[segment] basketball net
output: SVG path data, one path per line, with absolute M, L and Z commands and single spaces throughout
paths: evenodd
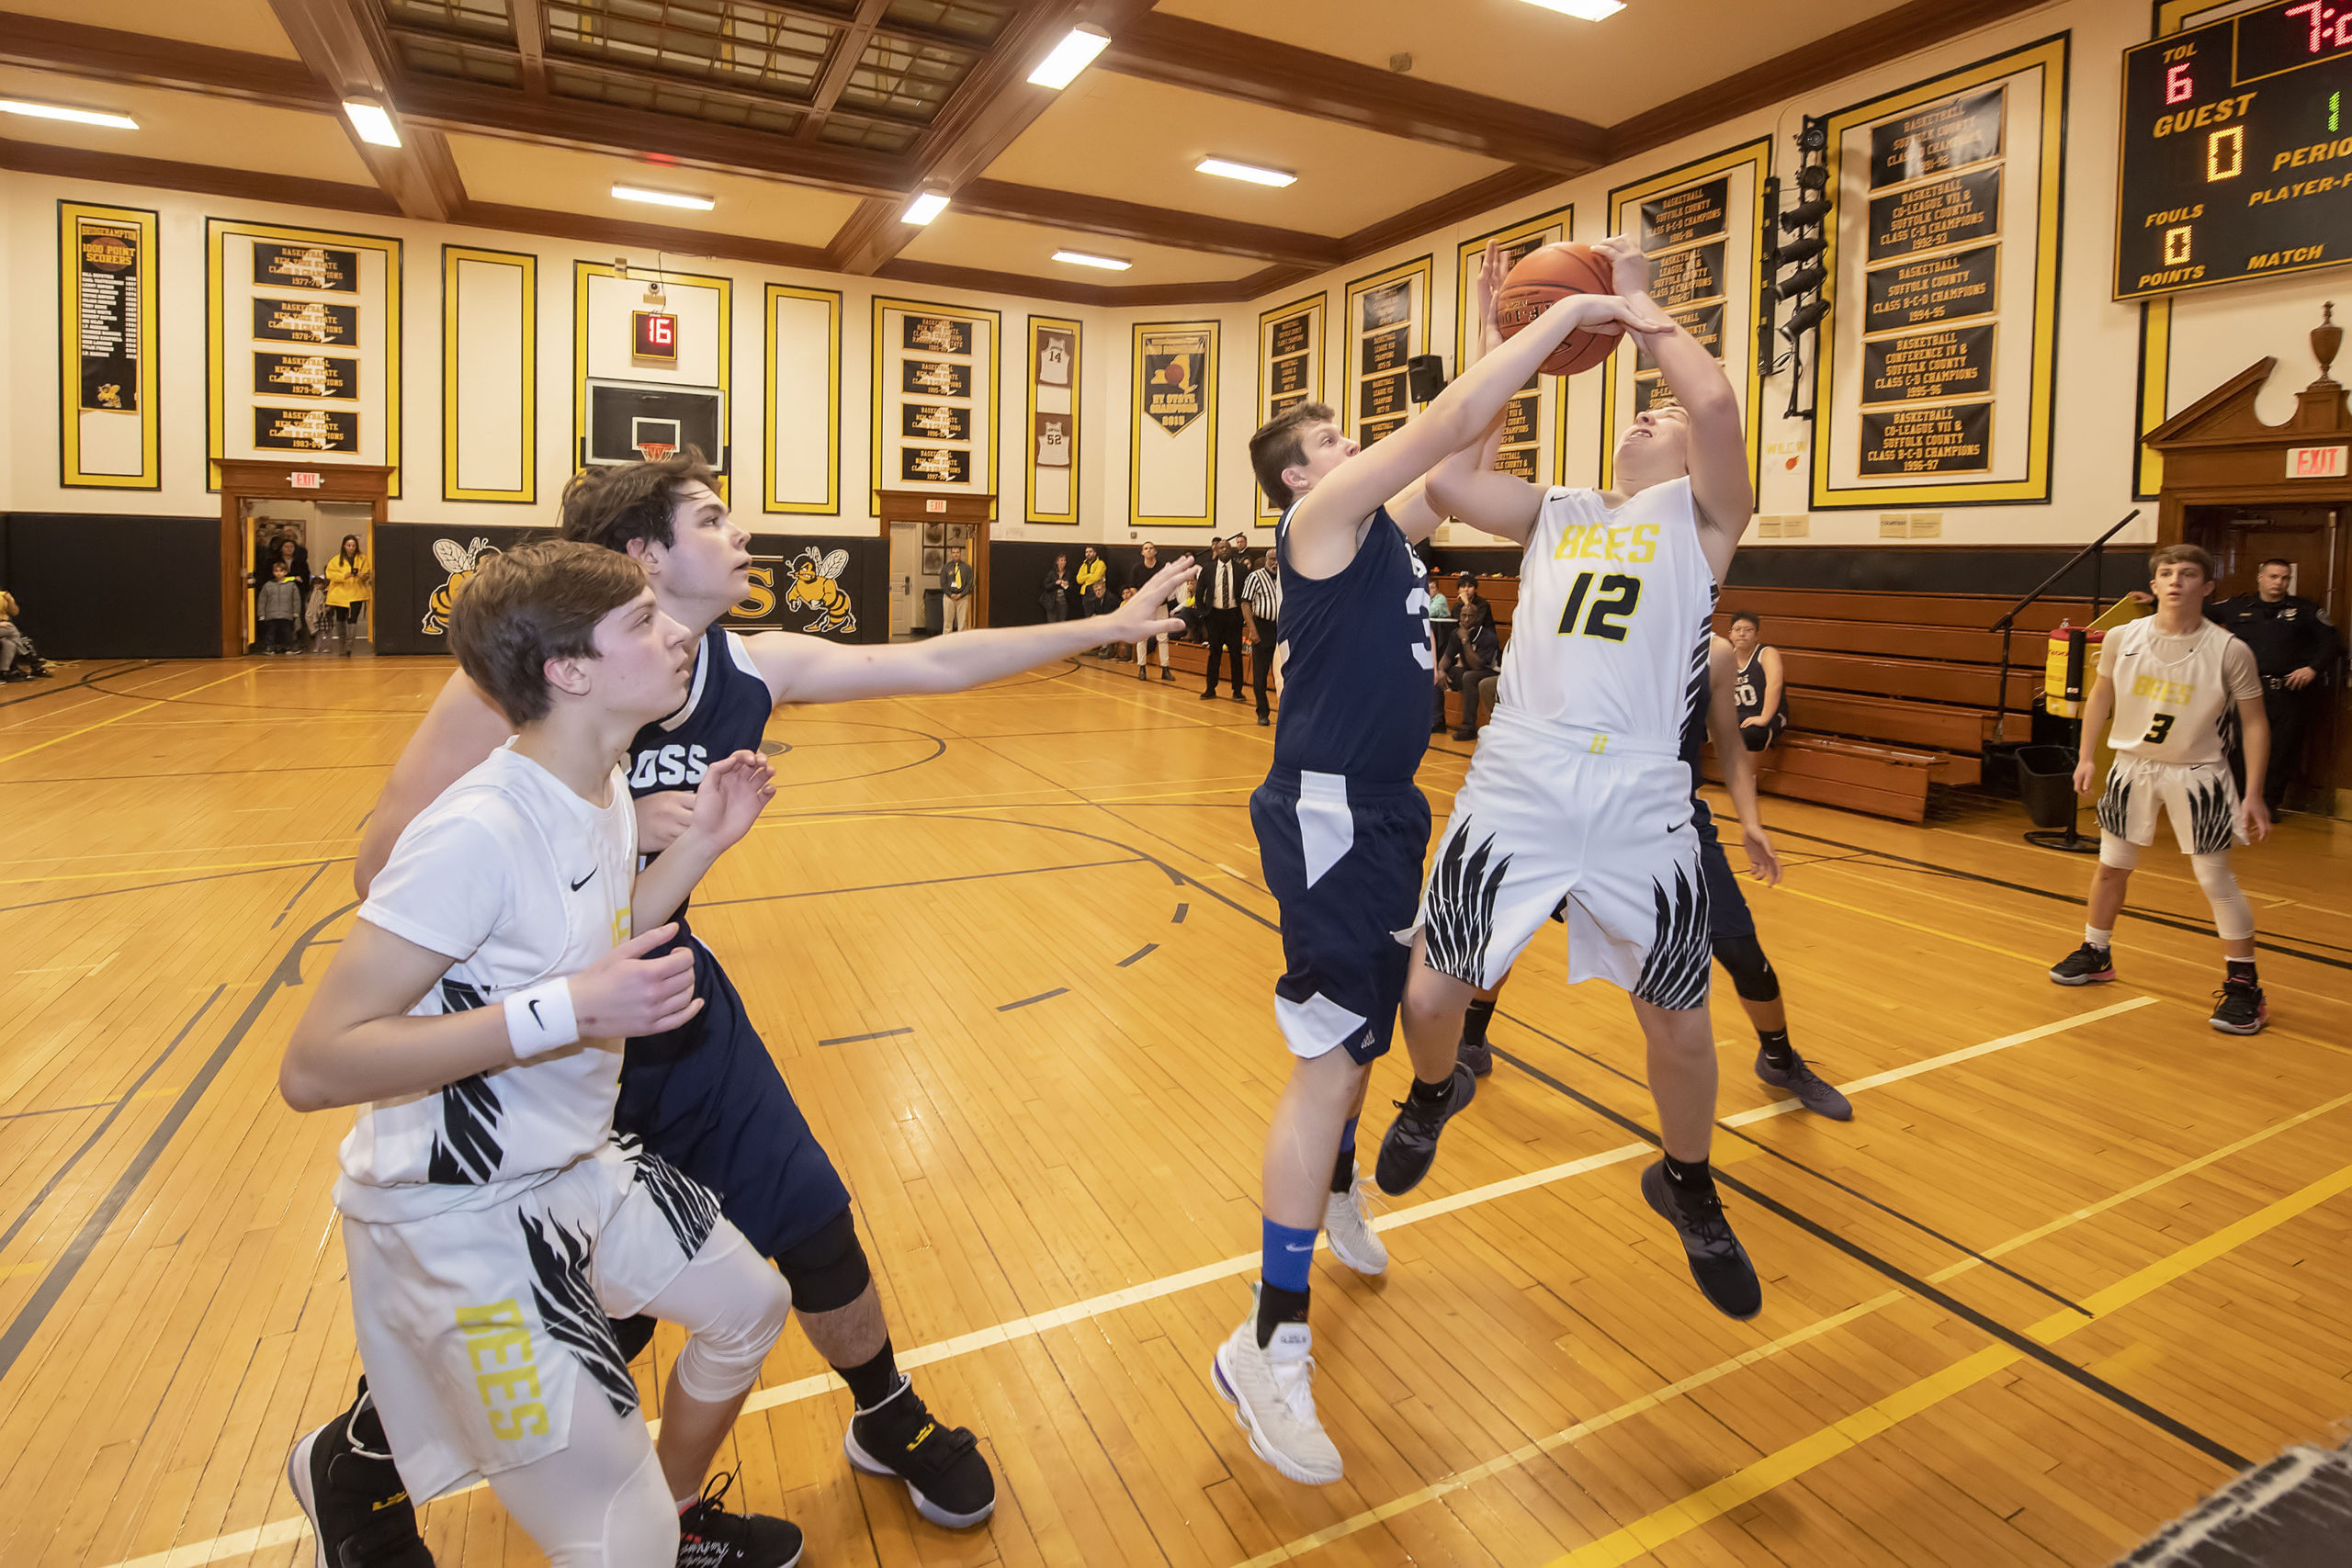
M 638 449 L 645 461 L 659 462 L 672 456 L 677 448 L 674 444 L 656 442 L 638 443 Z

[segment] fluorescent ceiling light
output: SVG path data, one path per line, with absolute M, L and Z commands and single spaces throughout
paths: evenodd
M 29 117 L 125 130 L 139 130 L 136 121 L 125 115 L 12 99 L 0 99 L 0 111 Z
M 617 184 L 611 186 L 611 195 L 616 198 L 707 212 L 715 208 L 715 198 Z
M 353 127 L 363 141 L 372 145 L 398 149 L 401 143 L 389 114 L 381 106 L 366 99 L 347 99 L 342 106 Z
M 1067 250 L 1059 250 L 1053 254 L 1052 259 L 1057 262 L 1116 271 L 1128 270 L 1133 264 L 1126 260 Z
M 949 206 L 949 197 L 942 193 L 927 192 L 916 196 L 902 214 L 902 221 L 913 225 L 927 225 Z
M 1283 187 L 1294 183 L 1296 177 L 1294 174 L 1239 163 L 1212 156 L 1204 158 L 1195 165 L 1196 172 L 1275 187 Z
M 1108 45 L 1109 38 L 1098 29 L 1082 26 L 1073 28 L 1027 78 L 1028 83 L 1057 90 L 1066 87 Z
M 1596 22 L 1606 18 L 1625 8 L 1620 0 L 1528 0 L 1532 4 L 1580 19 Z

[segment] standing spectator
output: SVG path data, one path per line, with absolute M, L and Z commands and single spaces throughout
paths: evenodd
M 306 592 L 311 577 L 307 549 L 299 531 L 289 526 L 280 536 L 276 558 L 285 563 L 288 577 Z
M 2281 809 L 2286 784 L 2296 765 L 2325 677 L 2333 671 L 2338 657 L 2337 638 L 2317 602 L 2288 592 L 2294 570 L 2293 562 L 2275 558 L 2259 563 L 2256 592 L 2209 605 L 2206 615 L 2248 644 L 2254 653 L 2264 689 L 2264 703 L 2270 728 L 2270 753 L 2264 781 L 2265 804 L 2274 816 Z M 2243 762 L 2233 749 L 2233 761 L 2242 774 Z
M 1075 583 L 1081 599 L 1097 584 L 1105 585 L 1107 597 L 1107 563 L 1099 556 L 1095 547 L 1090 545 L 1083 547 L 1082 557 L 1075 576 Z
M 1728 627 L 1735 665 L 1734 695 L 1741 739 L 1750 752 L 1761 751 L 1775 743 L 1786 727 L 1783 669 L 1779 650 L 1760 645 L 1760 620 L 1753 612 L 1736 612 Z
M 1148 679 L 1148 664 L 1149 653 L 1154 644 L 1158 647 L 1161 681 L 1172 683 L 1173 678 L 1170 661 L 1170 635 L 1162 634 L 1134 645 L 1134 656 L 1139 680 Z M 1159 570 L 1159 553 L 1155 543 L 1146 542 L 1141 547 L 1141 559 L 1130 571 L 1123 600 L 1142 590 Z M 1180 601 L 1169 600 L 1167 604 L 1175 605 Z
M 334 638 L 340 643 L 342 655 L 348 658 L 364 619 L 372 579 L 372 569 L 361 550 L 356 535 L 346 535 L 327 568 L 326 607 Z
M 1227 544 L 1230 554 L 1236 561 L 1247 564 L 1249 557 L 1249 540 L 1246 533 L 1238 533 L 1228 539 Z
M 1054 565 L 1048 573 L 1040 592 L 1040 602 L 1048 623 L 1058 623 L 1067 620 L 1070 610 L 1074 592 L 1067 554 L 1060 553 L 1056 556 Z
M 1271 725 L 1268 680 L 1276 661 L 1282 595 L 1275 552 L 1270 549 L 1262 554 L 1258 570 L 1251 572 L 1244 583 L 1244 637 L 1252 649 L 1253 683 L 1259 726 Z
M 286 562 L 282 559 L 271 562 L 271 580 L 260 588 L 257 594 L 257 612 L 261 634 L 259 651 L 266 655 L 295 653 L 295 627 L 301 611 L 302 593 L 289 575 Z
M 1208 646 L 1207 680 L 1202 700 L 1215 697 L 1221 651 L 1229 650 L 1232 695 L 1235 701 L 1243 701 L 1242 589 L 1244 575 L 1241 563 L 1231 556 L 1227 540 L 1215 540 L 1213 560 L 1199 572 L 1196 603 Z
M 950 547 L 950 560 L 943 580 L 943 591 L 945 608 L 945 632 L 953 634 L 968 628 L 970 601 L 975 586 L 974 568 L 965 559 L 965 547 L 959 544 Z
M 23 681 L 50 673 L 45 663 L 36 654 L 31 641 L 16 623 L 20 608 L 12 593 L 0 590 L 0 680 Z

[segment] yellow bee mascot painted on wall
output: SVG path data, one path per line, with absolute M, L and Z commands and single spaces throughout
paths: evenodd
M 475 536 L 467 547 L 445 537 L 433 540 L 432 551 L 435 560 L 449 574 L 444 583 L 433 592 L 421 625 L 423 632 L 438 635 L 444 633 L 454 601 L 485 559 L 502 552 L 481 536 Z
M 840 548 L 821 557 L 813 547 L 803 549 L 791 562 L 792 581 L 783 598 L 786 608 L 819 612 L 819 618 L 800 630 L 820 634 L 834 632 L 854 633 L 857 626 L 850 596 L 837 580 L 849 562 L 849 552 Z

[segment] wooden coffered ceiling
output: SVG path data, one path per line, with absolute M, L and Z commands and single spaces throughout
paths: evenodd
M 2039 4 L 2036 0 L 1813 0 L 1798 8 L 1733 0 L 1634 0 L 1604 23 L 1586 23 L 1515 0 L 0 0 L 0 94 L 131 114 L 137 133 L 0 116 L 0 167 L 804 267 L 1099 304 L 1202 303 L 1253 298 L 1398 242 Z M 1068 28 L 1083 23 L 1112 39 L 1094 64 L 1059 94 L 1024 80 Z M 1199 175 L 1192 165 L 1212 152 L 1296 172 L 1296 184 L 1276 191 Z M 400 149 L 361 143 L 337 109 L 351 96 L 381 101 L 399 121 Z M 713 211 L 686 213 L 613 199 L 616 182 L 716 198 Z M 951 195 L 949 212 L 926 230 L 899 221 L 908 199 L 923 189 Z M 1049 259 L 1064 246 L 1132 260 L 1126 275 L 1085 271 Z

